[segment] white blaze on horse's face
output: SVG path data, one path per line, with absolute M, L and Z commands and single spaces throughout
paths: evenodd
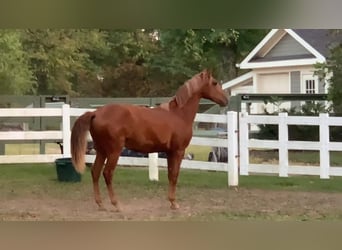
M 203 97 L 207 99 L 209 99 L 218 104 L 221 106 L 226 106 L 228 103 L 227 93 L 223 91 L 221 84 L 219 84 L 217 80 L 209 73 L 207 73 L 206 72 L 208 81 L 207 81 L 202 93 Z

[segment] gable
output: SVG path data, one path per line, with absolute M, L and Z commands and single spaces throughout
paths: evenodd
M 267 54 L 262 57 L 258 55 L 255 56 L 251 61 L 251 62 L 256 61 L 264 61 L 283 60 L 305 58 L 314 58 L 314 55 L 311 53 L 303 46 L 291 36 L 289 34 L 285 34 L 281 39 Z
M 318 51 L 291 29 L 273 29 L 253 50 L 238 66 L 242 69 L 265 68 L 292 66 L 312 65 L 319 62 L 321 63 L 325 61 L 325 57 L 321 54 Z

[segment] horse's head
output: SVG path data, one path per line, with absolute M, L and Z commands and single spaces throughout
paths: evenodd
M 180 87 L 175 96 L 177 104 L 181 107 L 185 105 L 188 100 L 194 95 L 198 95 L 201 98 L 205 98 L 213 101 L 221 106 L 226 106 L 228 103 L 228 99 L 225 92 L 223 91 L 222 87 L 218 82 L 212 75 L 208 70 L 205 70 L 200 73 L 196 75 L 182 86 Z
M 202 88 L 201 89 L 201 97 L 211 100 L 221 106 L 226 106 L 228 103 L 227 93 L 223 91 L 221 84 L 218 83 L 218 82 L 212 75 L 208 70 L 205 70 L 200 73 L 200 79 Z

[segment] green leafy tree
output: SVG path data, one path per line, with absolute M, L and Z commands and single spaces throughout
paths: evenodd
M 320 79 L 328 79 L 329 86 L 328 91 L 328 98 L 332 103 L 332 108 L 335 113 L 342 114 L 342 39 L 341 41 L 342 35 L 342 30 L 332 30 L 334 38 L 338 37 L 341 38 L 336 40 L 339 42 L 331 44 L 330 55 L 328 58 L 326 63 L 316 65 L 316 69 L 315 74 L 319 76 Z
M 23 32 L 23 44 L 30 60 L 31 67 L 37 80 L 39 94 L 62 94 L 75 95 L 79 94 L 78 87 L 82 89 L 78 76 L 84 80 L 89 78 L 94 79 L 100 69 L 94 61 L 100 60 L 101 53 L 105 54 L 107 48 L 105 44 L 104 34 L 96 30 L 55 29 L 32 30 L 28 29 Z
M 189 77 L 196 73 L 204 68 L 209 68 L 216 72 L 221 72 L 224 65 L 224 50 L 230 50 L 229 46 L 237 39 L 238 35 L 235 30 L 227 29 L 220 30 L 210 29 L 176 29 L 172 30 L 158 30 L 159 35 L 160 51 L 154 58 L 154 63 L 150 66 L 158 68 L 163 72 L 167 72 L 173 75 L 181 75 Z
M 16 30 L 1 30 L 0 33 L 0 94 L 12 94 L 17 95 L 30 94 L 34 94 L 36 87 L 34 79 L 33 74 L 29 67 L 27 55 L 24 50 L 21 43 L 21 33 Z
M 157 30 L 158 38 L 157 42 L 158 46 L 158 52 L 151 59 L 149 65 L 150 71 L 157 75 L 163 76 L 168 82 L 169 89 L 173 92 L 181 83 L 196 73 L 205 68 L 211 69 L 218 80 L 225 81 L 229 80 L 239 75 L 236 65 L 242 58 L 246 56 L 255 45 L 260 41 L 268 30 L 244 30 L 222 29 L 173 29 L 171 30 Z
M 339 46 L 335 47 L 332 51 L 332 55 L 329 60 L 328 66 L 328 70 L 333 73 L 331 79 L 330 77 L 329 97 L 333 104 L 333 108 L 336 113 L 342 114 L 342 43 L 340 43 Z
M 125 97 L 154 96 L 171 96 L 181 83 L 204 68 L 212 69 L 218 80 L 225 81 L 235 77 L 239 74 L 235 66 L 264 35 L 264 30 L 201 29 L 179 29 L 169 30 L 147 29 L 123 30 L 71 29 L 27 29 L 13 32 L 16 36 L 17 42 L 10 42 L 11 46 L 16 46 L 15 53 L 7 51 L 9 56 L 21 59 L 15 62 L 22 64 L 15 66 L 27 74 L 15 72 L 14 76 L 6 76 L 14 81 L 12 90 L 6 89 L 7 92 L 19 93 L 26 92 L 41 94 L 64 94 L 82 96 Z M 18 83 L 17 79 L 26 79 L 30 84 Z M 10 70 L 4 68 L 3 72 L 9 75 Z M 8 63 L 10 59 L 2 59 Z M 4 91 L 7 85 L 2 85 Z
M 108 35 L 107 40 L 110 50 L 107 58 L 103 64 L 103 82 L 102 84 L 105 96 L 124 97 L 129 97 L 150 96 L 157 87 L 154 83 L 155 83 L 153 75 L 149 69 L 148 65 L 150 64 L 151 58 L 157 51 L 157 45 L 154 35 L 154 30 L 136 29 L 138 30 L 110 30 L 106 31 Z
M 150 87 L 149 95 L 169 96 L 173 95 L 176 89 L 183 83 L 192 76 L 205 68 L 211 69 L 218 78 L 222 80 L 227 68 L 226 59 L 230 57 L 225 52 L 237 37 L 236 31 L 228 29 L 217 30 L 211 29 L 161 29 L 152 31 L 154 49 L 148 60 L 144 64 L 148 73 L 148 83 Z

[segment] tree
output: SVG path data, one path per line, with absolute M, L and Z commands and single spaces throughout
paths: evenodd
M 28 59 L 26 54 L 22 46 L 20 32 L 16 30 L 0 30 L 0 90 L 1 94 L 12 94 L 17 95 L 30 94 L 34 94 L 36 87 L 32 71 L 29 68 Z
M 342 112 L 342 43 L 340 43 L 339 46 L 335 47 L 331 52 L 331 56 L 327 65 L 328 71 L 332 73 L 332 77 L 330 78 L 329 97 L 333 104 L 333 110 L 337 113 L 341 114 Z
M 151 94 L 155 89 L 153 74 L 149 71 L 148 66 L 151 60 L 151 56 L 157 53 L 157 45 L 153 36 L 153 30 L 136 29 L 138 30 L 107 30 L 107 40 L 110 50 L 107 58 L 102 65 L 103 69 L 103 89 L 105 96 L 128 97 L 151 96 Z
M 331 44 L 330 55 L 327 59 L 326 63 L 316 65 L 316 69 L 315 74 L 322 80 L 328 79 L 329 86 L 328 91 L 328 98 L 332 103 L 333 112 L 337 113 L 342 114 L 342 39 L 341 41 L 342 34 L 341 30 L 332 30 L 334 37 L 338 37 L 341 39 L 336 39 L 337 43 Z
M 172 75 L 176 75 L 180 74 L 184 76 L 189 77 L 200 71 L 204 68 L 209 68 L 215 71 L 220 72 L 223 65 L 223 57 L 222 59 L 224 49 L 229 49 L 230 44 L 237 39 L 237 34 L 235 30 L 227 29 L 222 30 L 208 29 L 175 29 L 173 30 L 158 30 L 159 36 L 160 51 L 154 58 L 153 64 L 151 64 L 151 67 L 157 68 L 161 71 L 170 73 Z
M 218 80 L 226 81 L 238 76 L 239 72 L 237 71 L 236 64 L 249 53 L 252 48 L 260 41 L 265 34 L 267 30 L 244 30 L 222 29 L 174 29 L 172 30 L 158 30 L 158 52 L 152 58 L 149 67 L 153 71 L 161 74 L 170 79 L 169 82 L 170 89 L 173 91 L 183 82 L 190 77 L 204 68 L 208 68 L 212 70 Z
M 261 38 L 263 34 L 261 30 L 201 29 L 177 29 L 169 30 L 147 29 L 123 30 L 73 29 L 24 29 L 26 30 L 7 31 L 6 37 L 1 44 L 6 44 L 0 50 L 4 56 L 0 60 L 4 66 L 0 78 L 11 85 L 1 84 L 2 93 L 31 93 L 57 95 L 62 94 L 82 96 L 125 97 L 154 96 L 171 96 L 179 86 L 192 76 L 205 68 L 211 69 L 218 80 L 226 81 L 239 75 L 235 65 Z M 10 67 L 13 63 L 17 63 L 12 68 L 17 69 L 11 71 Z
M 83 84 L 78 81 L 78 76 L 82 75 L 81 79 L 88 78 L 94 78 L 100 69 L 94 61 L 100 60 L 101 53 L 105 54 L 107 48 L 105 44 L 104 34 L 96 30 L 55 29 L 33 30 L 28 29 L 23 31 L 23 44 L 29 58 L 31 68 L 37 80 L 39 94 L 62 94 L 75 95 L 79 94 L 77 88 Z

